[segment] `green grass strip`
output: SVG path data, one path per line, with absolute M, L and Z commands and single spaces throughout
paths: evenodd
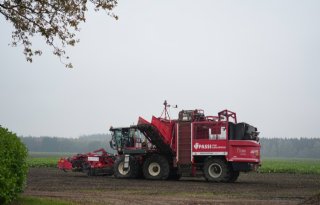
M 34 158 L 28 157 L 27 160 L 27 165 L 30 167 L 39 167 L 37 168 L 44 167 L 57 167 L 57 163 L 60 158 L 58 157 L 54 157 L 38 158 Z
M 38 158 L 55 157 L 63 157 L 72 156 L 76 153 L 64 152 L 29 152 L 29 157 L 34 158 Z
M 307 174 L 320 174 L 320 160 L 312 159 L 263 159 L 262 161 L 262 165 L 260 169 L 260 172 L 265 173 L 286 173 Z
M 48 198 L 30 197 L 24 196 L 20 196 L 22 197 L 18 197 L 15 201 L 13 201 L 11 205 L 72 205 L 73 203 L 56 199 Z

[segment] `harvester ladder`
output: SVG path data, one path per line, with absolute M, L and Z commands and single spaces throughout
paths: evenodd
M 177 160 L 180 165 L 190 165 L 191 163 L 191 123 L 189 122 L 180 122 L 178 125 L 178 160 Z

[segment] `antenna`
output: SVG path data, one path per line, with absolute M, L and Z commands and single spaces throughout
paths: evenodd
M 163 104 L 164 106 L 164 108 L 160 116 L 160 119 L 164 114 L 164 119 L 166 120 L 170 120 L 170 116 L 168 110 L 168 108 L 172 107 L 173 108 L 178 108 L 178 106 L 176 105 L 171 105 L 167 103 L 167 100 L 165 100 Z

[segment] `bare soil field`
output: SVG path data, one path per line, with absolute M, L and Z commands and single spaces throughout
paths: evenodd
M 31 168 L 28 175 L 27 186 L 23 195 L 30 196 L 57 198 L 79 204 L 146 204 L 150 205 L 175 204 L 274 204 L 320 204 L 319 199 L 320 185 L 320 175 L 286 174 L 278 174 L 242 173 L 236 183 L 208 183 L 202 178 L 183 178 L 178 181 L 153 181 L 141 179 L 116 179 L 110 176 L 101 176 L 89 177 L 82 173 L 66 173 L 54 168 Z

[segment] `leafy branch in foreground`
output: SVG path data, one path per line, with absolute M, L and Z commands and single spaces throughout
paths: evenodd
M 0 13 L 13 25 L 14 29 L 12 33 L 12 46 L 23 45 L 24 49 L 23 52 L 28 62 L 32 62 L 33 55 L 41 55 L 43 51 L 33 49 L 31 39 L 34 35 L 38 34 L 44 37 L 46 44 L 53 48 L 53 54 L 59 57 L 60 59 L 67 67 L 72 68 L 72 64 L 69 61 L 65 50 L 66 46 L 73 46 L 80 41 L 76 37 L 75 33 L 80 31 L 79 24 L 86 21 L 85 15 L 88 9 L 87 5 L 89 1 L 94 7 L 95 11 L 103 10 L 107 12 L 108 15 L 117 19 L 119 18 L 110 11 L 117 5 L 117 0 L 0 0 Z

